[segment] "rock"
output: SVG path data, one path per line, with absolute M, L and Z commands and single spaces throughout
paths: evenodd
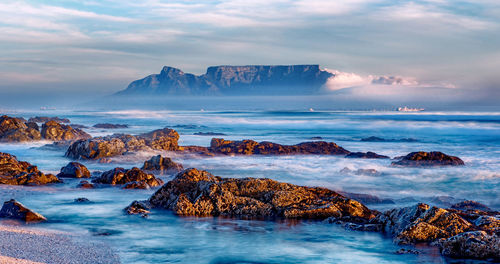
M 81 124 L 71 124 L 71 127 L 77 129 L 75 128 L 81 129 L 85 129 L 89 127 Z
M 92 127 L 96 128 L 111 129 L 128 128 L 128 125 L 124 124 L 118 124 L 102 123 L 98 123 L 100 124 L 96 124 Z
M 187 124 L 181 125 L 183 124 L 180 124 L 172 126 L 175 128 L 192 129 L 196 129 L 207 128 L 206 126 L 200 125 L 191 124 Z
M 227 135 L 223 133 L 211 132 L 197 132 L 192 135 L 207 136 L 222 136 Z
M 0 210 L 0 218 L 8 218 L 25 221 L 26 222 L 37 222 L 46 221 L 47 219 L 43 216 L 25 207 L 25 206 L 13 199 L 5 202 Z
M 27 127 L 37 131 L 41 130 L 40 129 L 40 128 L 37 123 L 33 122 L 27 122 L 25 123 Z
M 70 123 L 70 120 L 66 118 L 52 117 L 39 116 L 35 117 L 29 118 L 28 122 L 43 123 L 49 122 L 50 121 L 54 121 L 60 123 Z
M 345 156 L 345 158 L 354 158 L 373 159 L 386 159 L 390 158 L 388 156 L 380 155 L 376 153 L 372 152 L 365 152 L 367 153 L 359 152 L 352 152 Z
M 18 161 L 16 157 L 7 153 L 0 152 L 0 184 L 19 185 L 41 185 L 51 183 L 57 183 L 61 182 L 57 177 L 51 174 L 45 174 L 39 171 L 37 167 L 27 162 L 23 161 Z
M 405 156 L 400 160 L 392 163 L 393 166 L 418 167 L 443 166 L 458 166 L 465 165 L 461 159 L 457 157 L 447 155 L 441 152 L 412 152 Z
M 365 204 L 395 204 L 394 200 L 388 199 L 384 199 L 374 195 L 366 194 L 355 193 L 345 192 L 338 192 L 341 194 L 351 199 L 361 202 Z
M 191 168 L 179 173 L 173 180 L 164 185 L 148 200 L 153 207 L 168 209 L 179 215 L 208 216 L 223 216 L 257 218 L 277 218 L 314 219 L 323 219 L 333 216 L 339 217 L 344 216 L 352 216 L 364 219 L 374 218 L 374 213 L 359 202 L 349 199 L 333 191 L 323 188 L 304 187 L 291 184 L 278 182 L 270 179 L 246 178 L 242 179 L 222 178 L 214 176 L 210 173 Z
M 475 231 L 471 232 L 465 232 L 446 239 L 441 240 L 437 243 L 440 248 L 442 254 L 449 257 L 458 258 L 492 259 L 494 261 L 500 261 L 500 238 L 496 235 L 489 235 L 483 231 Z
M 151 208 L 152 208 L 151 204 L 147 201 L 133 201 L 131 204 L 124 209 L 125 212 L 130 215 L 140 215 L 143 217 L 147 217 L 150 213 Z
M 161 179 L 157 179 L 153 174 L 148 174 L 138 168 L 134 167 L 134 168 L 128 170 L 121 168 L 116 168 L 102 173 L 100 177 L 91 181 L 94 183 L 108 184 L 115 185 L 126 185 L 123 187 L 130 188 L 141 188 L 141 189 L 159 186 L 163 184 L 163 182 Z
M 63 177 L 72 178 L 90 178 L 91 176 L 90 172 L 83 164 L 76 162 L 70 162 L 65 166 L 61 168 L 60 173 L 56 176 L 63 178 Z
M 215 156 L 215 154 L 209 151 L 210 150 L 206 147 L 198 146 L 180 146 L 178 150 L 188 154 L 194 154 L 204 156 Z
M 23 119 L 11 117 L 4 115 L 0 117 L 0 142 L 23 142 L 37 140 L 41 140 L 41 135 L 38 129 L 34 128 L 33 124 L 29 124 L 29 126 L 25 123 Z
M 90 200 L 84 197 L 82 197 L 74 199 L 74 202 L 79 203 L 89 203 L 90 201 Z
M 418 140 L 413 138 L 392 139 L 387 139 L 374 136 L 370 136 L 372 137 L 362 138 L 361 141 L 368 142 L 418 142 Z
M 309 138 L 312 140 L 323 140 L 323 138 L 318 136 L 314 137 Z
M 84 180 L 85 181 L 80 181 L 80 182 L 77 186 L 77 188 L 87 189 L 91 189 L 95 188 L 95 185 L 89 182 Z
M 413 254 L 417 255 L 421 253 L 417 250 L 409 249 L 402 248 L 398 250 L 394 253 L 401 255 L 404 254 Z
M 360 141 L 373 142 L 382 142 L 386 141 L 386 139 L 374 136 L 370 136 L 370 137 L 360 139 L 362 140 Z
M 183 168 L 182 164 L 173 162 L 170 157 L 163 157 L 160 155 L 156 155 L 158 156 L 154 156 L 150 159 L 144 162 L 144 164 L 141 169 L 147 171 L 159 172 L 163 174 L 164 173 L 173 172 L 177 173 L 183 170 Z
M 117 134 L 105 137 L 100 137 L 84 140 L 79 140 L 70 145 L 65 155 L 70 158 L 77 159 L 88 159 L 95 160 L 124 154 L 126 152 L 130 152 L 142 150 L 157 150 L 176 151 L 180 149 L 178 143 L 179 135 L 175 130 L 164 128 L 147 133 L 135 136 L 123 134 Z
M 41 135 L 44 139 L 56 141 L 66 141 L 91 138 L 92 137 L 81 129 L 75 129 L 68 125 L 64 125 L 59 123 L 55 121 L 48 121 L 42 125 Z
M 234 141 L 226 140 L 219 138 L 212 138 L 209 150 L 210 151 L 217 154 L 224 154 L 228 155 L 232 154 L 241 155 L 281 155 L 304 154 L 338 155 L 345 155 L 350 152 L 332 142 L 317 141 L 313 142 L 306 142 L 295 145 L 282 145 L 270 142 L 257 142 L 252 140 Z
M 455 204 L 451 206 L 452 209 L 463 210 L 463 211 L 472 210 L 491 211 L 492 211 L 489 207 L 481 203 L 475 201 L 469 200 L 465 200 L 467 201 L 460 202 Z

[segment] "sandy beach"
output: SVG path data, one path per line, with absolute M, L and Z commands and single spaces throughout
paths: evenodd
M 56 231 L 37 229 L 32 227 L 7 225 L 0 222 L 0 263 L 84 263 L 120 263 L 119 258 L 110 247 L 103 243 L 98 241 L 93 241 L 87 237 L 72 235 L 67 233 Z

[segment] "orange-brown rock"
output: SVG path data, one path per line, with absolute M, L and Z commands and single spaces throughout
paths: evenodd
M 421 152 L 413 152 L 403 157 L 398 161 L 392 163 L 393 166 L 418 167 L 448 166 L 458 166 L 465 165 L 461 159 L 457 157 L 448 155 L 441 152 L 425 152 L 419 151 Z
M 25 123 L 23 119 L 11 117 L 4 115 L 0 117 L 0 141 L 5 142 L 21 142 L 37 140 L 41 140 L 41 135 L 39 131 L 31 123 L 29 126 Z
M 39 171 L 37 167 L 27 162 L 23 161 L 18 161 L 16 157 L 7 153 L 0 152 L 0 184 L 19 185 L 41 185 L 51 183 L 57 183 L 61 182 L 57 177 L 51 174 L 45 174 Z
M 81 129 L 75 129 L 68 125 L 64 125 L 55 121 L 48 121 L 42 125 L 41 134 L 44 139 L 56 141 L 68 141 L 82 139 L 87 139 L 92 137 Z
M 164 173 L 170 173 L 175 172 L 175 173 L 179 172 L 183 170 L 183 168 L 182 164 L 174 162 L 171 158 L 167 157 L 162 157 L 161 155 L 157 155 L 152 157 L 148 160 L 144 162 L 144 164 L 141 169 L 147 171 L 158 172 L 163 174 Z
M 339 217 L 350 216 L 368 219 L 375 217 L 373 212 L 359 202 L 347 198 L 333 191 L 323 188 L 304 187 L 276 181 L 269 179 L 247 178 L 242 179 L 224 178 L 214 176 L 210 173 L 191 168 L 179 173 L 173 180 L 162 186 L 148 201 L 152 206 L 171 210 L 180 215 L 207 216 L 222 216 L 260 218 L 324 219 L 333 216 Z
M 76 162 L 70 162 L 65 166 L 61 168 L 60 173 L 56 176 L 60 177 L 77 178 L 90 178 L 91 176 L 90 171 L 83 164 Z
M 8 218 L 25 221 L 26 222 L 37 222 L 46 221 L 47 219 L 43 216 L 29 209 L 20 203 L 13 199 L 5 202 L 0 210 L 0 218 Z
M 98 178 L 93 180 L 92 182 L 96 183 L 116 185 L 123 185 L 124 188 L 129 189 L 146 189 L 152 187 L 160 186 L 164 182 L 160 179 L 158 179 L 152 174 L 146 173 L 138 168 L 134 167 L 134 168 L 127 170 L 123 168 L 116 168 L 105 172 Z
M 222 138 L 212 138 L 209 150 L 210 151 L 217 154 L 224 154 L 229 155 L 233 154 L 240 155 L 282 155 L 305 154 L 337 155 L 345 155 L 351 153 L 333 142 L 316 141 L 312 142 L 306 142 L 294 145 L 285 145 L 269 142 L 258 142 L 251 140 L 234 141 L 221 139 Z

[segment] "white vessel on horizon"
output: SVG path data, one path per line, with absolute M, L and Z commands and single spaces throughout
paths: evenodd
M 402 112 L 416 112 L 423 111 L 426 109 L 422 108 L 410 108 L 406 106 L 402 107 L 398 107 L 397 110 L 397 111 Z

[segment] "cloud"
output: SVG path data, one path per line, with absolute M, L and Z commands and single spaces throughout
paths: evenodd
M 325 85 L 327 90 L 332 91 L 340 90 L 345 88 L 376 85 L 381 86 L 381 85 L 398 86 L 416 86 L 420 84 L 413 78 L 409 77 L 393 76 L 381 76 L 371 75 L 363 76 L 355 73 L 343 72 L 342 71 L 325 69 L 327 71 L 335 75 L 328 79 Z M 424 86 L 430 86 L 428 85 L 421 85 Z

